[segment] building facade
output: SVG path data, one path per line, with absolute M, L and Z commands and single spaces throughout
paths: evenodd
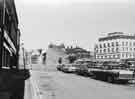
M 20 32 L 18 28 L 18 20 L 15 4 L 14 0 L 0 0 L 0 57 L 1 55 L 0 60 L 0 66 L 3 67 L 3 66 L 6 67 L 10 67 L 15 66 L 17 69 L 19 54 L 20 38 Z
M 77 59 L 86 58 L 92 58 L 93 56 L 92 57 L 91 52 L 79 47 L 74 47 L 76 48 L 71 47 L 67 47 L 66 49 L 66 53 L 69 55 L 72 55 L 77 57 Z
M 125 34 L 122 32 L 116 32 L 112 33 L 107 33 L 109 34 L 105 37 L 103 37 L 99 38 L 98 42 L 95 46 L 94 51 L 96 60 L 105 61 L 119 61 L 123 59 L 135 58 L 135 36 L 134 34 L 130 35 L 129 34 Z

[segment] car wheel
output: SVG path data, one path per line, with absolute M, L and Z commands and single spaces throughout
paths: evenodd
M 91 77 L 92 79 L 96 79 L 97 78 L 96 75 L 93 74 Z
M 127 80 L 120 81 L 124 84 L 126 84 L 130 81 L 128 80 Z
M 112 83 L 113 83 L 114 80 L 112 76 L 108 76 L 107 78 L 107 82 Z

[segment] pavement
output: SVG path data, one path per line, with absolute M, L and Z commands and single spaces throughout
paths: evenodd
M 50 69 L 46 68 L 49 67 L 41 64 L 36 64 L 38 65 L 32 65 L 31 76 L 32 79 L 26 83 L 30 87 L 27 87 L 27 94 L 29 94 L 29 96 L 33 96 L 33 97 L 25 98 L 26 99 L 115 99 L 134 99 L 135 95 L 135 84 L 113 84 L 98 80 L 95 80 L 88 77 L 79 76 L 75 74 L 65 73 L 58 71 L 55 69 L 50 70 Z M 37 95 L 34 96 L 34 93 L 35 94 Z M 31 84 L 32 82 L 33 86 Z M 35 91 L 32 90 L 34 89 Z M 32 94 L 33 92 L 33 95 Z

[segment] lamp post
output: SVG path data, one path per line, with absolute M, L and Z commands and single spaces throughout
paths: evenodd
M 23 59 L 24 65 L 24 69 L 26 69 L 25 58 L 25 54 L 24 47 L 22 47 L 23 55 Z

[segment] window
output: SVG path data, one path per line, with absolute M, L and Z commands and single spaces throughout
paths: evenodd
M 128 53 L 126 53 L 126 57 L 128 57 Z
M 104 49 L 104 53 L 106 53 L 106 49 Z
M 108 43 L 108 47 L 110 47 L 110 43 Z
M 114 46 L 114 42 L 112 42 L 112 46 Z
M 126 49 L 128 52 L 128 47 Z
M 102 53 L 102 50 L 100 50 L 100 53 Z
M 100 44 L 100 48 L 102 48 L 102 44 Z
M 119 46 L 118 42 L 116 42 L 116 46 Z
M 135 58 L 135 53 L 133 55 Z
M 101 59 L 103 59 L 103 56 L 101 56 Z
M 116 52 L 120 51 L 119 50 L 119 48 L 116 48 Z
M 123 48 L 123 52 L 124 50 L 126 48 Z
M 123 59 L 124 58 L 124 54 L 122 54 Z
M 106 44 L 104 42 L 104 48 L 106 48 Z
M 112 52 L 114 52 L 114 48 L 112 48 Z
M 130 54 L 130 59 L 132 56 L 132 54 Z

